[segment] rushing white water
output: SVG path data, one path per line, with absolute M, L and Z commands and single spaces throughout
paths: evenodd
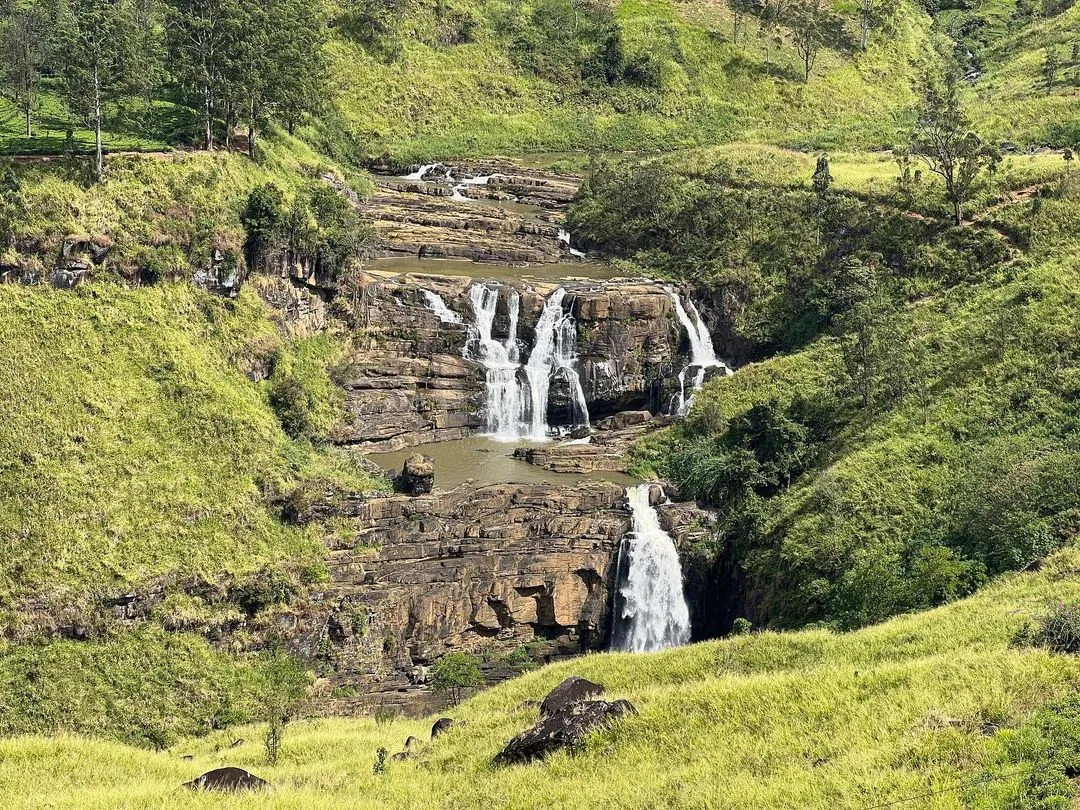
M 429 173 L 435 169 L 440 167 L 444 164 L 438 163 L 422 165 L 417 171 L 405 176 L 405 179 L 412 180 L 421 180 Z
M 508 311 L 510 328 L 508 337 L 501 341 L 493 335 L 494 323 L 500 299 L 500 289 L 477 284 L 471 287 L 469 293 L 475 317 L 471 341 L 465 352 L 484 365 L 486 378 L 485 397 L 486 427 L 489 435 L 501 441 L 544 440 L 549 437 L 550 429 L 547 420 L 549 396 L 552 380 L 561 378 L 566 380 L 571 399 L 571 421 L 574 426 L 589 425 L 587 404 L 577 369 L 576 345 L 577 333 L 575 321 L 563 308 L 566 291 L 562 287 L 547 300 L 535 329 L 535 343 L 526 364 L 522 365 L 520 348 L 517 337 L 521 296 L 515 290 L 510 292 Z
M 462 321 L 459 315 L 448 307 L 442 297 L 435 293 L 427 290 L 421 290 L 425 298 L 428 307 L 443 323 L 452 324 L 460 324 Z
M 460 201 L 471 201 L 473 200 L 462 192 L 469 187 L 487 186 L 493 178 L 503 176 L 498 174 L 491 175 L 481 176 L 463 180 L 457 183 L 453 188 L 452 199 Z
M 566 290 L 560 287 L 546 302 L 535 330 L 535 343 L 525 368 L 530 397 L 524 433 L 530 439 L 543 439 L 548 435 L 547 410 L 551 380 L 557 376 L 563 377 L 569 386 L 573 411 L 571 421 L 573 425 L 589 424 L 587 403 L 576 367 L 577 328 L 573 317 L 565 312 L 563 306 Z
M 645 484 L 626 490 L 633 517 L 632 529 L 623 540 L 620 550 L 618 569 L 620 587 L 617 594 L 615 624 L 613 629 L 612 648 L 619 651 L 636 652 L 652 652 L 686 644 L 690 639 L 691 629 L 689 609 L 684 596 L 681 565 L 674 542 L 660 525 L 657 512 L 650 504 L 651 485 Z
M 521 367 L 519 360 L 516 335 L 517 313 L 519 298 L 516 293 L 510 299 L 511 321 L 515 328 L 505 341 L 500 341 L 493 336 L 494 323 L 500 295 L 499 287 L 490 288 L 477 284 L 470 287 L 470 299 L 475 316 L 474 339 L 478 346 L 478 358 L 485 368 L 486 378 L 486 419 L 488 433 L 500 440 L 516 440 L 520 435 L 520 418 L 524 406 L 518 374 Z
M 691 349 L 690 365 L 679 373 L 680 391 L 675 409 L 678 415 L 685 416 L 693 405 L 693 395 L 703 386 L 708 368 L 727 368 L 725 364 L 717 358 L 710 334 L 704 321 L 694 303 L 688 299 L 685 308 L 680 296 L 670 289 L 668 292 L 674 304 L 677 317 L 688 335 Z M 687 379 L 690 368 L 696 368 L 695 376 L 689 394 L 687 390 Z
M 576 258 L 587 258 L 585 253 L 572 247 L 572 238 L 570 233 L 564 229 L 560 228 L 558 231 L 558 240 L 567 246 L 569 253 Z

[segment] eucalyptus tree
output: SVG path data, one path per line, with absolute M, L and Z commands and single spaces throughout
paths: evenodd
M 43 2 L 35 2 L 9 10 L 9 22 L 2 30 L 0 42 L 0 65 L 3 71 L 2 77 L 4 93 L 19 110 L 24 119 L 26 138 L 33 138 L 33 115 L 37 105 L 40 81 L 48 54 L 50 21 L 47 9 Z
M 140 71 L 145 65 L 145 58 L 137 46 L 141 38 L 132 0 L 60 0 L 55 27 L 56 54 L 64 97 L 70 110 L 84 120 L 95 133 L 95 172 L 99 183 L 104 179 L 105 169 L 102 133 L 108 107 L 121 103 L 138 81 Z

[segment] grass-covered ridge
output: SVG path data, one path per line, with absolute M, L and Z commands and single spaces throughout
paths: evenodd
M 1080 681 L 1080 667 L 1074 658 L 1012 644 L 1020 628 L 1055 602 L 1079 599 L 1076 550 L 1054 554 L 1040 573 L 1005 576 L 974 597 L 937 610 L 905 616 L 849 635 L 816 630 L 792 634 L 755 634 L 647 656 L 602 654 L 552 666 L 506 683 L 467 702 L 451 714 L 470 723 L 428 745 L 417 762 L 390 763 L 386 774 L 372 773 L 378 747 L 396 752 L 410 733 L 426 740 L 431 721 L 318 720 L 290 726 L 278 766 L 267 767 L 255 728 L 219 734 L 157 753 L 79 738 L 25 738 L 0 741 L 0 801 L 14 807 L 43 802 L 55 807 L 255 807 L 267 801 L 258 797 L 195 796 L 175 791 L 176 785 L 222 763 L 249 768 L 275 784 L 272 802 L 282 808 L 430 807 L 433 795 L 446 807 L 701 807 L 720 800 L 729 808 L 866 808 L 934 792 L 934 807 L 1057 807 L 1073 789 L 1064 775 L 1072 743 L 1060 735 L 1074 713 L 1061 715 L 1057 736 L 1046 737 L 1044 706 L 1066 699 Z M 594 737 L 576 757 L 560 754 L 540 765 L 495 769 L 489 763 L 506 740 L 535 721 L 536 711 L 529 704 L 572 673 L 602 682 L 610 695 L 629 698 L 641 713 Z M 225 747 L 238 736 L 250 740 L 237 748 Z

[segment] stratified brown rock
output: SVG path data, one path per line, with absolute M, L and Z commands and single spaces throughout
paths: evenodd
M 495 766 L 528 763 L 560 750 L 573 751 L 580 746 L 591 732 L 605 728 L 613 721 L 628 715 L 637 715 L 636 709 L 626 699 L 613 702 L 599 701 L 588 701 L 572 703 L 511 740 L 494 759 Z
M 565 709 L 572 704 L 598 697 L 604 693 L 604 687 L 579 676 L 572 676 L 561 683 L 552 690 L 540 705 L 540 712 L 542 717 L 549 717 Z
M 648 422 L 653 418 L 653 414 L 649 411 L 645 410 L 638 410 L 636 411 L 626 411 L 615 414 L 599 421 L 597 425 L 601 430 L 619 430 L 644 424 Z
M 206 772 L 195 779 L 181 786 L 193 790 L 221 792 L 241 792 L 263 790 L 270 788 L 270 783 L 242 769 L 234 767 L 223 767 Z

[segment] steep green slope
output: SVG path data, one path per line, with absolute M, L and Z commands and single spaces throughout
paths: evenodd
M 334 44 L 335 72 L 343 115 L 363 152 L 414 161 L 430 157 L 579 149 L 632 150 L 672 149 L 751 137 L 772 142 L 811 147 L 866 147 L 890 145 L 914 102 L 910 85 L 931 53 L 929 19 L 911 4 L 901 3 L 888 25 L 873 35 L 870 52 L 851 55 L 825 50 L 808 84 L 803 84 L 792 45 L 772 46 L 768 67 L 757 23 L 747 19 L 738 46 L 732 43 L 732 17 L 725 5 L 707 3 L 674 3 L 669 0 L 627 0 L 616 7 L 621 67 L 632 76 L 609 84 L 582 75 L 590 63 L 574 64 L 580 53 L 565 42 L 588 38 L 578 17 L 587 17 L 591 5 L 582 3 L 574 10 L 557 0 L 510 7 L 497 3 L 464 4 L 447 11 L 416 10 L 399 25 L 392 59 L 339 38 Z M 558 69 L 528 54 L 526 45 L 563 62 Z
M 907 616 L 849 635 L 817 630 L 793 634 L 757 634 L 651 655 L 595 655 L 546 668 L 504 684 L 465 703 L 451 714 L 469 722 L 426 746 L 416 762 L 390 762 L 385 773 L 372 773 L 378 747 L 397 752 L 408 734 L 427 740 L 430 721 L 319 720 L 289 727 L 279 765 L 267 767 L 255 727 L 238 731 L 249 742 L 226 748 L 237 734 L 219 734 L 157 754 L 79 738 L 5 740 L 0 743 L 0 802 L 14 807 L 41 802 L 53 807 L 256 807 L 267 801 L 260 797 L 194 796 L 174 790 L 177 784 L 221 763 L 249 768 L 274 783 L 273 805 L 280 808 L 453 807 L 635 807 L 818 808 L 862 810 L 904 800 L 925 807 L 931 793 L 934 808 L 1063 807 L 1074 788 L 1065 775 L 1076 752 L 1076 706 L 1059 715 L 1052 736 L 1043 707 L 1066 698 L 1080 682 L 1080 665 L 1074 657 L 1011 644 L 1018 629 L 1054 602 L 1080 599 L 1075 549 L 1054 555 L 1040 573 L 1006 576 L 979 595 L 938 610 Z M 572 673 L 602 682 L 610 695 L 629 698 L 641 713 L 596 736 L 576 755 L 558 754 L 543 764 L 497 769 L 489 764 L 506 740 L 536 720 L 535 700 Z

